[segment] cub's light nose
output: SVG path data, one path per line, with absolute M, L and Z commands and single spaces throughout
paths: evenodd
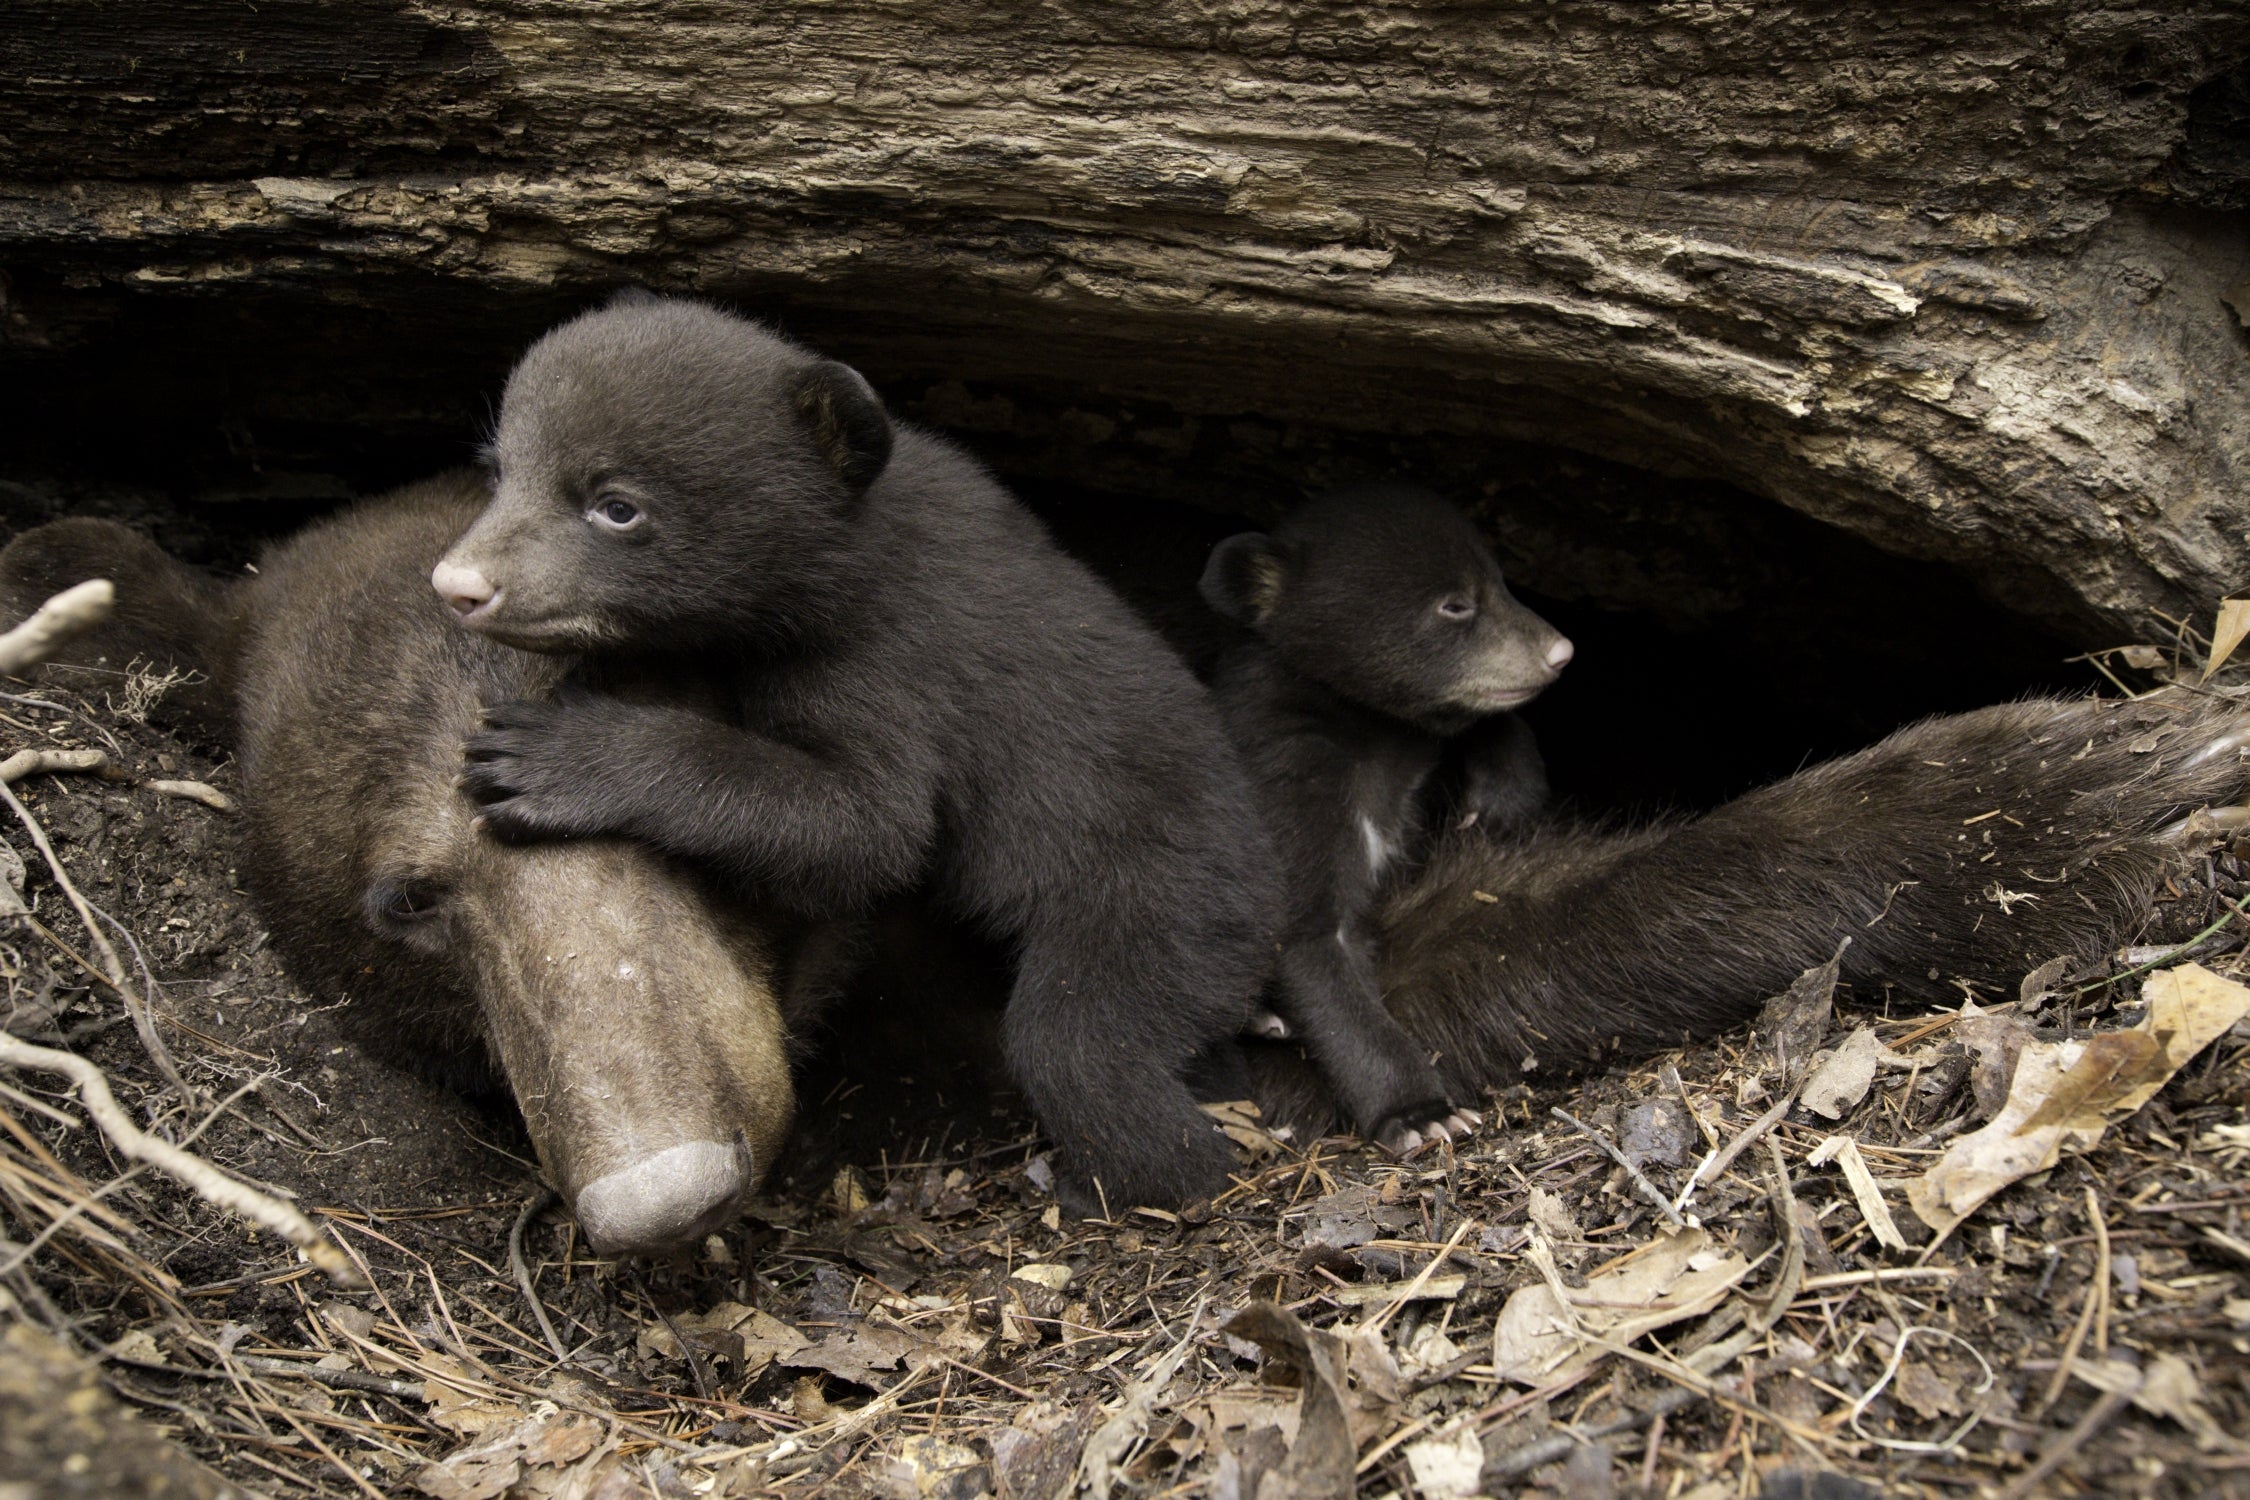
M 433 588 L 457 614 L 466 617 L 492 601 L 498 594 L 498 588 L 478 570 L 442 559 L 434 568 L 430 578 Z
M 734 1142 L 694 1141 L 659 1151 L 600 1177 L 580 1190 L 572 1207 L 595 1250 L 606 1255 L 653 1253 L 690 1245 L 737 1217 L 755 1176 L 748 1147 L 739 1134 Z
M 1570 663 L 1574 656 L 1575 647 L 1569 638 L 1558 636 L 1548 650 L 1545 659 L 1546 665 L 1551 671 L 1559 672 Z

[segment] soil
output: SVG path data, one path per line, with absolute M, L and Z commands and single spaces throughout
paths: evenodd
M 1029 1118 L 984 1076 L 973 1038 L 911 1036 L 816 1065 L 799 1140 L 748 1217 L 677 1262 L 621 1264 L 591 1257 L 540 1186 L 517 1122 L 365 1058 L 279 965 L 236 877 L 243 850 L 230 815 L 141 784 L 166 777 L 240 793 L 227 756 L 142 721 L 127 678 L 88 694 L 7 685 L 0 745 L 103 748 L 122 776 L 35 775 L 14 787 L 89 900 L 115 917 L 153 974 L 158 1031 L 196 1103 L 166 1085 L 116 994 L 92 977 L 82 931 L 17 823 L 33 916 L 0 926 L 1 1025 L 23 1040 L 70 1047 L 100 1065 L 135 1119 L 306 1208 L 373 1274 L 371 1291 L 331 1287 L 292 1250 L 114 1154 L 50 1076 L 0 1074 L 0 1320 L 38 1326 L 99 1370 L 100 1385 L 202 1465 L 257 1494 L 599 1495 L 764 1493 L 885 1496 L 1314 1495 L 1322 1391 L 1340 1394 L 1361 1494 L 1986 1494 L 2250 1495 L 2250 1128 L 2250 1035 L 2224 1035 L 2095 1148 L 2005 1191 L 1930 1255 L 1880 1248 L 1838 1166 L 1806 1160 L 1826 1136 L 1851 1134 L 1878 1178 L 1909 1177 L 1981 1118 L 1967 1048 L 1947 1046 L 1946 1019 L 1844 1011 L 1820 1024 L 1829 1041 L 1865 1024 L 1894 1046 L 1937 1045 L 1937 1062 L 1885 1074 L 1839 1122 L 1794 1112 L 1773 1130 L 1797 1209 L 1806 1284 L 1772 1328 L 1698 1383 L 1680 1362 L 1723 1341 L 1774 1284 L 1781 1182 L 1762 1143 L 1693 1196 L 1701 1225 L 1754 1263 L 1740 1294 L 1563 1384 L 1524 1386 L 1495 1374 L 1495 1326 L 1510 1295 L 1543 1279 L 1530 1224 L 1573 1285 L 1655 1239 L 1659 1215 L 1592 1137 L 1550 1114 L 1557 1105 L 1632 1153 L 1666 1199 L 1782 1096 L 1784 1066 L 1759 1035 L 1738 1035 L 1585 1082 L 1495 1096 L 1473 1140 L 1402 1163 L 1351 1139 L 1279 1141 L 1245 1118 L 1239 1186 L 1185 1215 L 1119 1208 L 1108 1221 L 1064 1217 Z M 2184 1362 L 2204 1430 L 2071 1379 L 2044 1399 L 2106 1256 L 2110 1276 L 2080 1354 L 2147 1368 L 2165 1354 Z M 2223 853 L 2177 883 L 2165 927 L 2196 930 L 2239 894 L 2240 865 Z M 2047 1035 L 2113 1025 L 2133 982 L 2034 1008 Z M 166 1492 L 63 1454 L 24 1494 Z M 167 513 L 168 545 L 215 562 L 243 549 L 242 538 Z M 518 1222 L 524 1263 L 568 1362 L 557 1361 L 510 1263 Z M 89 496 L 16 490 L 18 521 Z M 2226 973 L 2240 952 L 2223 934 L 2196 955 Z

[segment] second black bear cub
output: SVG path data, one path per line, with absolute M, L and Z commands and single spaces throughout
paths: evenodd
M 1213 691 L 1260 792 L 1284 874 L 1287 909 L 1276 1004 L 1289 1031 L 1299 1035 L 1366 1135 L 1401 1151 L 1476 1122 L 1449 1099 L 1436 1067 L 1383 1006 L 1372 917 L 1378 896 L 1413 864 L 1440 767 L 1451 757 L 1457 784 L 1447 816 L 1503 832 L 1537 815 L 1545 796 L 1545 774 L 1529 731 L 1510 712 L 1541 692 L 1571 659 L 1570 641 L 1511 596 L 1489 549 L 1463 514 L 1410 486 L 1384 485 L 1332 495 L 1301 508 L 1271 533 L 1235 535 L 1215 547 L 1200 585 L 1207 602 L 1248 634 L 1221 659 Z
M 590 313 L 545 335 L 510 375 L 497 428 L 493 499 L 432 575 L 467 626 L 524 649 L 584 653 L 586 683 L 552 701 L 496 705 L 469 744 L 465 786 L 501 837 L 627 836 L 733 876 L 767 900 L 826 916 L 866 910 L 885 895 L 928 886 L 951 911 L 1009 944 L 1017 968 L 1003 1023 L 1008 1064 L 1077 1180 L 1115 1206 L 1175 1202 L 1223 1187 L 1230 1153 L 1184 1082 L 1193 1061 L 1238 1033 L 1269 964 L 1278 903 L 1270 850 L 1251 788 L 1205 693 L 1171 651 L 974 462 L 938 437 L 894 423 L 857 373 L 706 304 L 640 297 Z M 628 700 L 623 687 L 684 673 L 720 685 L 717 713 Z

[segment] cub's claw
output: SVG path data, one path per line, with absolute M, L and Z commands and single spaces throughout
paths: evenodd
M 1410 1157 L 1429 1145 L 1442 1141 L 1466 1140 L 1483 1123 L 1481 1115 L 1473 1110 L 1452 1108 L 1441 1101 L 1417 1109 L 1398 1112 L 1380 1125 L 1374 1133 L 1375 1143 L 1399 1157 Z

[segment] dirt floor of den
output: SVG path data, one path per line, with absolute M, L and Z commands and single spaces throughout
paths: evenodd
M 1784 1097 L 1788 1067 L 1768 1034 L 1753 1031 L 1586 1081 L 1497 1096 L 1473 1141 L 1401 1163 L 1349 1139 L 1278 1141 L 1244 1119 L 1238 1185 L 1204 1210 L 1077 1222 L 1058 1213 L 1041 1145 L 1019 1108 L 943 1071 L 815 1078 L 799 1141 L 748 1218 L 675 1264 L 622 1265 L 593 1258 L 542 1193 L 518 1124 L 365 1059 L 281 969 L 236 877 L 243 851 L 233 817 L 142 783 L 189 777 L 238 793 L 233 767 L 138 721 L 127 683 L 101 701 L 21 688 L 0 705 L 5 748 L 102 748 L 118 777 L 33 775 L 14 787 L 86 894 L 138 941 L 161 1037 L 193 1102 L 166 1083 L 14 820 L 34 915 L 0 924 L 0 1025 L 94 1059 L 136 1119 L 302 1204 L 368 1272 L 373 1291 L 342 1293 L 281 1245 L 114 1155 L 53 1077 L 0 1074 L 0 1398 L 9 1455 L 70 1493 L 601 1497 L 774 1494 L 907 1497 L 1304 1494 L 1321 1426 L 1344 1422 L 1362 1495 L 2250 1494 L 2250 1312 L 2250 1038 L 2238 1024 L 2092 1150 L 2001 1193 L 1932 1254 L 1880 1247 L 1837 1160 L 1808 1160 L 1829 1136 L 1850 1135 L 1877 1183 L 1909 1177 L 1988 1112 L 1950 1013 L 1884 1016 L 1879 995 L 1857 995 L 1792 1045 L 1866 1026 L 1919 1063 L 1884 1073 L 1840 1121 L 1793 1111 L 1692 1194 L 1687 1210 L 1753 1267 L 1706 1311 L 1541 1386 L 1495 1376 L 1495 1323 L 1510 1293 L 1543 1279 L 1530 1225 L 1572 1285 L 1656 1240 L 1661 1216 L 1593 1138 L 1550 1114 L 1559 1105 L 1626 1152 L 1667 1199 Z M 2076 1329 L 2081 1361 L 2184 1361 L 2200 1429 L 2054 1371 Z M 2138 984 L 2099 985 L 2107 971 L 2046 978 L 2058 994 L 2017 1007 L 2050 1036 L 2129 1019 Z M 2240 894 L 2241 862 L 2221 851 L 2168 892 L 2150 932 L 2195 932 Z M 138 1449 L 121 1411 L 170 1437 L 225 1481 Z M 569 1358 L 558 1362 L 511 1264 L 511 1230 L 541 1309 Z M 2239 943 L 2225 930 L 2195 955 L 2223 973 L 2240 966 Z M 48 1430 L 25 1391 L 69 1406 Z M 51 1492 L 0 1473 L 6 1496 Z M 1900 1228 L 1927 1238 L 1893 1193 Z

